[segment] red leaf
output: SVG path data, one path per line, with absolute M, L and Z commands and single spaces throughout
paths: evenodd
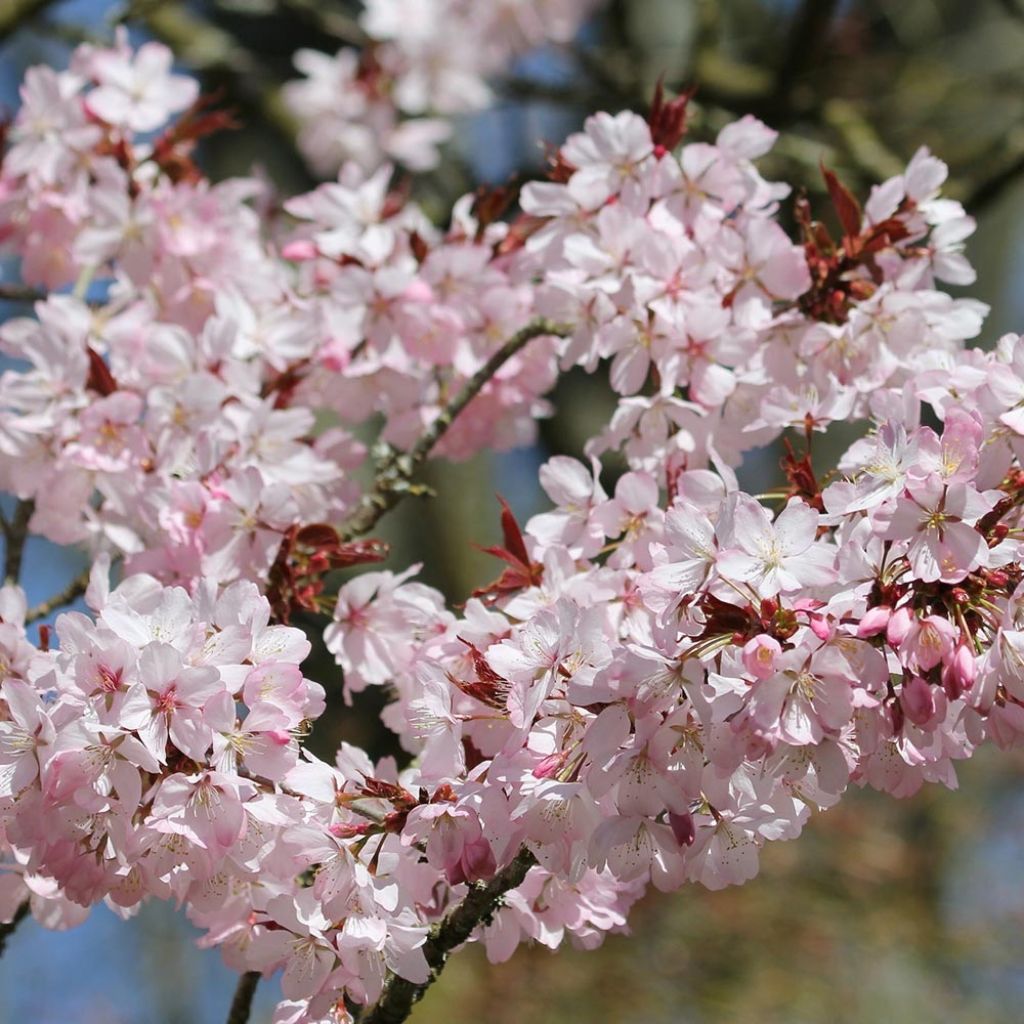
M 332 567 L 340 567 L 366 563 L 380 562 L 388 556 L 389 550 L 389 545 L 382 541 L 374 539 L 355 541 L 340 544 L 331 557 Z
M 862 217 L 860 205 L 855 197 L 839 180 L 835 173 L 822 164 L 821 168 L 832 202 L 841 225 L 847 238 L 854 239 L 860 234 Z
M 521 564 L 529 566 L 530 561 L 521 530 L 511 509 L 503 497 L 496 495 L 502 507 L 501 521 L 505 547 Z
M 519 526 L 512 511 L 505 500 L 498 494 L 498 499 L 502 507 L 501 520 L 504 538 L 504 547 L 495 546 L 479 548 L 487 553 L 507 563 L 509 567 L 503 571 L 497 580 L 486 586 L 474 590 L 471 596 L 495 599 L 502 594 L 526 588 L 539 583 L 543 574 L 543 567 L 539 564 L 531 561 Z
M 695 92 L 695 88 L 686 89 L 674 99 L 666 102 L 664 96 L 663 74 L 658 81 L 647 119 L 657 155 L 675 148 L 686 133 L 687 110 L 689 102 Z
M 108 366 L 101 356 L 90 346 L 86 344 L 86 351 L 89 362 L 89 372 L 86 383 L 86 387 L 98 393 L 104 397 L 108 396 L 118 389 L 118 385 Z

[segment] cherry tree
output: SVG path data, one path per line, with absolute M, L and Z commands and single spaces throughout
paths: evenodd
M 461 198 L 440 227 L 410 199 L 401 174 L 434 166 L 453 114 L 488 102 L 488 77 L 538 40 L 571 38 L 591 5 L 584 0 L 481 4 L 371 0 L 362 23 L 371 55 L 300 53 L 288 96 L 310 164 L 333 179 L 300 196 L 281 197 L 259 176 L 210 182 L 193 159 L 197 142 L 231 121 L 157 42 L 79 45 L 68 68 L 32 67 L 0 163 L 0 238 L 19 269 L 0 294 L 27 307 L 1 326 L 0 487 L 11 496 L 0 607 L 0 914 L 4 937 L 29 914 L 47 928 L 74 927 L 100 902 L 129 919 L 146 899 L 175 900 L 241 977 L 227 1020 L 245 1022 L 259 977 L 281 972 L 276 1024 L 402 1022 L 459 946 L 479 941 L 496 963 L 527 942 L 595 948 L 647 889 L 736 885 L 753 879 L 765 843 L 796 838 L 814 811 L 833 807 L 852 783 L 906 798 L 926 783 L 956 784 L 956 765 L 987 741 L 1008 749 L 1024 737 L 1024 341 L 1013 335 L 978 349 L 987 307 L 942 289 L 975 280 L 963 250 L 975 221 L 941 191 L 947 166 L 925 149 L 861 201 L 826 167 L 827 209 L 758 172 L 777 134 L 751 115 L 725 125 L 712 143 L 687 140 L 688 96 L 656 91 L 648 112 L 596 112 L 551 155 L 545 179 Z M 607 377 L 618 404 L 578 459 L 556 455 L 539 472 L 551 508 L 521 524 L 502 501 L 494 581 L 452 607 L 373 536 L 380 518 L 421 487 L 424 463 L 529 443 L 559 374 L 576 366 Z M 304 741 L 329 702 L 357 702 L 369 687 L 387 694 L 382 718 L 407 756 L 377 760 L 347 742 L 326 763 Z M 29 608 L 21 582 L 30 535 L 87 552 L 90 568 L 52 598 Z M 744 494 L 734 473 L 744 456 L 782 437 L 786 446 L 776 490 Z M 313 680 L 300 617 L 316 617 L 337 670 Z M 814 444 L 833 422 L 863 425 L 834 467 L 821 465 Z M 612 487 L 601 461 L 626 466 Z

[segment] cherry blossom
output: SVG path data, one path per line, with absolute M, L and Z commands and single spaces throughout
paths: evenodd
M 1 238 L 26 283 L 51 291 L 0 327 L 0 347 L 16 361 L 0 376 L 0 486 L 18 505 L 5 527 L 10 544 L 39 536 L 86 552 L 90 575 L 31 611 L 14 575 L 0 593 L 0 916 L 10 921 L 24 904 L 45 927 L 72 927 L 101 901 L 125 917 L 147 898 L 174 900 L 235 971 L 282 974 L 281 1023 L 335 1022 L 407 985 L 421 992 L 446 954 L 469 937 L 500 962 L 524 942 L 592 948 L 625 926 L 644 889 L 749 882 L 765 843 L 797 838 L 813 810 L 833 807 L 851 782 L 907 797 L 927 782 L 956 785 L 956 765 L 988 740 L 1005 749 L 1024 741 L 1024 340 L 1008 335 L 992 352 L 966 345 L 982 331 L 985 306 L 939 288 L 974 280 L 962 248 L 974 221 L 940 192 L 946 166 L 924 149 L 861 206 L 826 169 L 843 236 L 832 240 L 799 199 L 800 241 L 788 237 L 779 213 L 791 190 L 757 171 L 776 134 L 752 116 L 723 128 L 713 142 L 686 140 L 686 98 L 657 95 L 651 114 L 596 112 L 553 156 L 549 177 L 521 189 L 520 214 L 502 219 L 512 194 L 464 196 L 439 226 L 400 190 L 390 160 L 413 170 L 433 165 L 450 115 L 488 102 L 490 79 L 533 44 L 571 39 L 591 6 L 586 0 L 509 0 L 493 4 L 372 0 L 364 10 L 365 50 L 296 56 L 305 79 L 288 90 L 311 164 L 337 179 L 277 203 L 258 177 L 210 183 L 182 145 L 198 90 L 159 43 L 79 48 L 68 71 L 30 69 L 0 167 Z M 617 407 L 578 453 L 551 456 L 537 474 L 549 504 L 522 525 L 501 501 L 498 578 L 453 602 L 397 564 L 365 570 L 388 555 L 374 525 L 415 483 L 422 461 L 530 443 L 559 374 L 574 367 L 607 376 Z M 325 762 L 304 741 L 329 701 L 358 702 L 375 687 L 402 756 L 378 761 L 346 742 Z M 782 438 L 778 485 L 758 497 L 742 492 L 735 472 L 747 454 Z M 822 466 L 816 438 L 839 420 L 862 427 L 833 467 Z M 336 669 L 309 680 L 307 624 L 316 621 Z M 61 609 L 84 592 L 89 613 Z

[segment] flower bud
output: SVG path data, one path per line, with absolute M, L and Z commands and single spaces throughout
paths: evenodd
M 696 836 L 695 823 L 692 815 L 688 812 L 681 814 L 669 811 L 668 820 L 675 837 L 680 846 L 690 846 L 694 843 Z
M 552 754 L 545 756 L 533 770 L 532 775 L 538 779 L 544 779 L 553 778 L 566 761 L 567 753 L 564 751 L 559 751 Z
M 932 687 L 919 676 L 912 676 L 901 688 L 900 698 L 905 717 L 919 726 L 924 726 L 934 714 L 936 709 L 935 695 Z
M 908 606 L 904 606 L 892 612 L 886 627 L 886 639 L 893 647 L 901 645 L 909 633 L 914 623 L 914 614 Z
M 297 262 L 308 261 L 316 258 L 319 254 L 316 245 L 312 240 L 306 239 L 299 239 L 288 243 L 281 249 L 281 255 L 284 259 Z
M 856 636 L 863 639 L 875 636 L 885 630 L 892 614 L 892 609 L 886 605 L 881 605 L 867 610 L 858 625 Z
M 950 661 L 944 666 L 942 677 L 943 687 L 949 700 L 955 700 L 972 687 L 976 679 L 977 673 L 977 664 L 974 654 L 966 642 L 961 641 L 957 646 Z

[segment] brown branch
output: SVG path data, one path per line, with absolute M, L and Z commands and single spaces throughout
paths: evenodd
M 775 102 L 781 109 L 791 104 L 793 99 L 793 89 L 805 72 L 821 61 L 823 45 L 838 4 L 838 0 L 804 0 L 793 21 L 789 36 L 777 71 L 775 89 Z
M 85 593 L 88 587 L 90 579 L 90 573 L 88 568 L 71 580 L 64 589 L 28 610 L 25 619 L 26 625 L 34 622 L 47 616 L 57 609 L 70 604 Z
M 0 42 L 26 24 L 34 17 L 53 4 L 56 0 L 5 0 L 0 5 Z
M 341 540 L 349 540 L 365 534 L 408 493 L 424 493 L 424 489 L 411 483 L 413 475 L 445 434 L 455 419 L 478 394 L 499 369 L 531 340 L 541 336 L 566 336 L 571 328 L 539 318 L 524 327 L 503 344 L 470 379 L 455 398 L 446 406 L 409 452 L 397 452 L 387 447 L 378 461 L 372 490 L 364 496 L 359 506 L 339 529 Z
M 24 549 L 28 534 L 28 525 L 35 508 L 34 500 L 19 500 L 16 506 L 13 520 L 4 527 L 6 545 L 4 569 L 4 579 L 7 584 L 18 584 L 24 553 Z
M 536 862 L 532 854 L 524 847 L 513 861 L 488 882 L 472 885 L 462 902 L 433 929 L 423 948 L 424 954 L 431 970 L 431 977 L 424 983 L 414 983 L 394 975 L 389 979 L 377 1004 L 361 1020 L 360 1024 L 400 1024 L 407 1019 L 413 1007 L 441 974 L 451 952 L 466 942 L 479 925 L 486 922 L 498 907 L 504 894 L 521 885 L 528 871 Z
M 47 296 L 46 292 L 17 283 L 0 283 L 0 300 L 4 301 L 29 303 L 44 300 Z
M 20 923 L 29 915 L 30 907 L 29 901 L 25 900 L 17 909 L 11 921 L 6 923 L 0 924 L 0 957 L 5 950 L 7 942 Z
M 231 1004 L 226 1024 L 247 1024 L 250 1016 L 254 995 L 261 976 L 259 972 L 249 971 L 240 976 Z

